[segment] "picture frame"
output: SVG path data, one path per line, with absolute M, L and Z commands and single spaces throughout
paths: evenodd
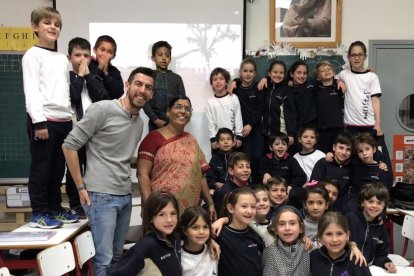
M 306 1 L 294 0 L 269 0 L 270 20 L 269 19 L 270 41 L 278 43 L 288 43 L 297 48 L 317 48 L 321 47 L 332 48 L 336 48 L 341 42 L 342 16 L 342 0 L 310 0 Z

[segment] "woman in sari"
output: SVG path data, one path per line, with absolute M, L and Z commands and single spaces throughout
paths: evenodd
M 207 204 L 211 218 L 215 219 L 216 214 L 205 176 L 205 172 L 210 168 L 202 151 L 193 135 L 184 131 L 185 126 L 189 123 L 192 113 L 192 109 L 190 99 L 185 96 L 177 96 L 171 100 L 167 112 L 169 123 L 162 128 L 152 131 L 145 137 L 140 146 L 138 152 L 137 174 L 138 182 L 142 200 L 142 204 L 145 209 L 145 202 L 151 192 L 156 191 L 167 191 L 172 193 L 177 199 L 181 214 L 187 207 L 200 205 L 202 197 Z

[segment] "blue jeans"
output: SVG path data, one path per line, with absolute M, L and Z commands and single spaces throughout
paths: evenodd
M 122 256 L 124 242 L 129 226 L 132 207 L 132 202 L 131 195 L 123 195 L 121 196 L 95 192 L 88 192 L 91 202 L 90 206 L 83 206 L 89 220 L 89 223 L 93 237 L 96 253 L 93 259 L 95 274 L 97 276 L 105 276 L 110 274 L 111 266 L 115 264 Z

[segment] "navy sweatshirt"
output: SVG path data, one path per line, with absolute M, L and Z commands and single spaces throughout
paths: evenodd
M 108 67 L 108 74 L 105 75 L 103 71 L 98 68 L 98 62 L 94 59 L 92 59 L 89 64 L 89 69 L 90 73 L 93 77 L 101 80 L 106 89 L 109 94 L 109 99 L 117 99 L 124 94 L 124 83 L 122 79 L 120 71 L 114 66 L 110 64 Z
M 241 110 L 242 115 L 243 125 L 244 126 L 248 124 L 254 128 L 259 128 L 261 121 L 261 108 L 259 105 L 259 93 L 257 87 L 257 82 L 253 82 L 250 86 L 246 87 L 240 85 L 234 90 L 234 94 L 238 96 L 240 104 Z
M 317 124 L 319 129 L 323 129 L 340 127 L 344 127 L 343 118 L 343 104 L 344 106 L 343 94 L 341 90 L 337 88 L 337 83 L 335 79 L 333 84 L 328 86 L 323 86 L 320 82 L 315 86 L 314 93 L 316 107 L 317 113 Z
M 371 276 L 370 269 L 366 266 L 360 267 L 359 265 L 355 265 L 354 258 L 352 261 L 348 258 L 351 252 L 348 247 L 345 248 L 345 252 L 339 257 L 335 260 L 330 257 L 325 246 L 322 246 L 321 248 L 314 250 L 310 253 L 311 273 L 313 275 L 318 276 L 322 275 L 327 276 Z
M 110 275 L 116 276 L 123 275 L 136 275 L 141 271 L 157 271 L 162 275 L 177 276 L 181 276 L 182 274 L 180 250 L 181 251 L 180 239 L 175 239 L 170 243 L 154 233 L 149 233 L 139 241 L 123 255 L 112 271 Z
M 388 234 L 383 224 L 383 222 L 380 216 L 373 221 L 369 222 L 365 219 L 362 209 L 359 209 L 353 212 L 346 214 L 350 232 L 350 240 L 355 242 L 363 254 L 367 261 L 368 265 L 375 265 L 384 268 L 384 264 L 391 261 L 387 256 L 390 248 Z
M 215 183 L 218 182 L 225 183 L 225 182 L 227 178 L 227 162 L 228 158 L 231 153 L 231 152 L 226 154 L 226 153 L 219 151 L 213 155 L 209 163 L 210 168 L 211 169 L 206 172 L 206 177 L 208 185 L 210 189 L 215 189 Z
M 274 157 L 273 153 L 269 153 L 261 159 L 259 172 L 262 180 L 265 173 L 269 173 L 273 177 L 278 176 L 284 178 L 290 186 L 295 187 L 302 187 L 307 180 L 307 176 L 303 170 L 300 166 L 297 160 L 290 155 L 286 153 L 284 157 L 280 160 L 275 158 Z

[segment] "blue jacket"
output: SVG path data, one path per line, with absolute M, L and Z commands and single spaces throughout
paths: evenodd
M 206 178 L 208 185 L 210 189 L 215 189 L 215 183 L 218 182 L 225 183 L 225 182 L 227 178 L 227 162 L 228 158 L 231 153 L 226 153 L 219 151 L 213 155 L 209 163 L 210 168 L 211 169 L 206 172 Z
M 141 271 L 156 271 L 161 275 L 178 276 L 182 276 L 181 257 L 180 253 L 181 251 L 180 239 L 175 239 L 170 243 L 155 233 L 149 233 L 139 241 L 121 258 L 112 271 L 110 275 L 116 276 L 121 275 L 136 275 Z
M 345 248 L 345 252 L 338 258 L 334 260 L 329 256 L 326 248 L 323 246 L 320 248 L 312 251 L 310 254 L 311 274 L 317 276 L 321 275 L 328 276 L 343 276 L 347 275 L 351 276 L 370 276 L 371 274 L 369 268 L 366 266 L 360 267 L 359 265 L 355 265 L 354 260 L 350 261 L 349 257 L 351 250 L 347 247 Z
M 365 218 L 362 210 L 359 209 L 354 212 L 346 214 L 350 232 L 350 240 L 355 242 L 363 254 L 367 261 L 368 265 L 372 265 L 373 264 L 380 267 L 384 267 L 384 264 L 392 261 L 387 257 L 390 248 L 388 234 L 383 224 L 383 222 L 380 216 L 370 223 Z

